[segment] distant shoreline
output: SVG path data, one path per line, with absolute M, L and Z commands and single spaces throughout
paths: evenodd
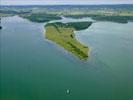
M 21 7 L 19 6 L 26 7 L 26 6 L 29 7 L 27 6 L 33 7 L 38 6 L 36 7 L 41 6 L 39 7 L 43 6 L 42 7 L 46 6 L 44 7 L 51 6 L 70 6 L 68 7 L 73 6 L 85 6 L 83 7 L 88 6 L 92 6 L 90 7 L 95 6 L 131 6 L 129 5 L 133 6 L 133 4 L 71 4 L 73 5 L 69 4 L 56 4 L 42 5 L 2 5 L 1 3 L 1 7 L 18 7 L 16 6 Z

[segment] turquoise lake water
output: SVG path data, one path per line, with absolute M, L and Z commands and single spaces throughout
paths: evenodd
M 0 94 L 1 100 L 133 100 L 133 27 L 132 29 L 133 23 L 124 24 L 108 22 L 97 22 L 92 24 L 92 26 L 85 30 L 75 32 L 77 39 L 81 42 L 90 47 L 91 51 L 89 58 L 86 62 L 81 61 L 70 53 L 66 51 L 62 48 L 49 40 L 45 39 L 45 35 L 44 24 L 36 23 L 31 22 L 25 19 L 23 19 L 17 16 L 12 17 L 8 17 L 2 18 L 2 24 L 3 28 L 0 32 L 0 83 L 1 85 L 0 90 Z M 73 19 L 65 19 L 61 21 L 76 21 Z M 89 19 L 82 19 L 83 20 L 91 20 Z M 69 89 L 69 93 L 67 92 Z

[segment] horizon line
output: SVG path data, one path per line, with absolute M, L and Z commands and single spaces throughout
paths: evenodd
M 81 6 L 87 6 L 94 5 L 92 6 L 98 5 L 96 6 L 105 5 L 133 5 L 133 3 L 131 4 L 130 2 L 129 4 L 127 3 L 128 4 L 120 3 L 122 4 L 118 3 L 115 4 L 111 3 L 113 4 L 110 3 L 108 4 L 23 4 L 15 5 L 17 4 L 9 5 L 11 4 L 2 5 L 1 3 L 1 6 L 74 6 L 78 5 Z

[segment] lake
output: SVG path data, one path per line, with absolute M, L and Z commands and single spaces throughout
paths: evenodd
M 0 54 L 0 81 L 1 85 L 0 90 L 1 100 L 133 100 L 133 37 L 133 23 L 131 22 L 124 24 L 109 22 L 97 22 L 92 24 L 88 29 L 80 31 L 75 32 L 77 39 L 81 42 L 90 47 L 91 51 L 90 55 L 87 61 L 82 61 L 73 55 L 54 43 L 46 39 L 45 40 L 45 35 L 44 24 L 31 22 L 25 19 L 21 18 L 17 16 L 9 17 L 2 18 L 2 24 L 3 28 L 0 32 L 0 47 L 1 45 Z M 75 21 L 75 19 L 63 18 L 65 19 L 60 21 Z M 84 19 L 78 19 L 78 21 L 83 20 L 91 20 L 86 18 Z

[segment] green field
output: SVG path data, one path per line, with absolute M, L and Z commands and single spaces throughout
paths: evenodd
M 89 27 L 92 23 L 93 22 L 77 22 L 65 23 L 57 22 L 55 23 L 49 23 L 46 25 L 45 26 L 46 32 L 45 34 L 46 38 L 56 43 L 62 47 L 76 56 L 80 59 L 83 60 L 87 60 L 89 51 L 90 51 L 88 47 L 76 40 L 75 36 L 74 31 L 85 29 Z

